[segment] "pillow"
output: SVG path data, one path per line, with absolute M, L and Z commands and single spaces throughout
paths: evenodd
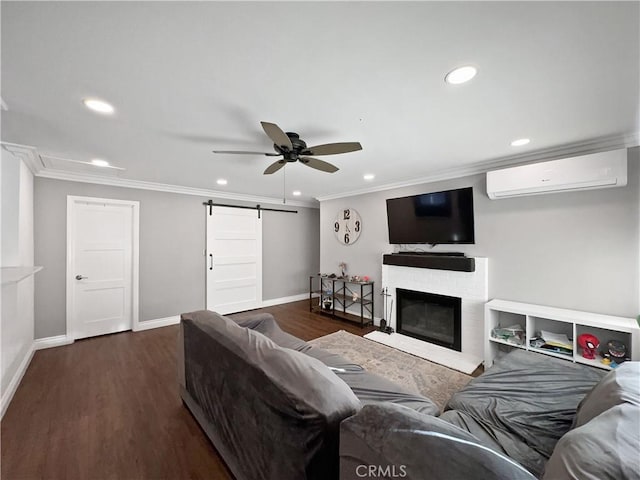
M 608 373 L 585 397 L 579 404 L 574 422 L 574 428 L 584 425 L 607 410 L 613 407 L 621 404 L 628 403 L 635 405 L 640 405 L 640 362 L 626 362 Z
M 570 431 L 561 438 L 545 467 L 543 480 L 640 480 L 640 408 L 637 404 L 623 403 L 608 409 L 587 423 Z

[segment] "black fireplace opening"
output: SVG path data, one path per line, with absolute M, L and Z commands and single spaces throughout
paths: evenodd
M 397 332 L 409 336 L 461 352 L 461 298 L 397 288 L 396 292 L 397 304 Z

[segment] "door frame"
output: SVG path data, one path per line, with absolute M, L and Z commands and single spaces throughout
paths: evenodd
M 74 295 L 74 267 L 73 254 L 75 250 L 75 235 L 76 231 L 75 216 L 75 209 L 77 204 L 84 203 L 123 205 L 132 207 L 132 263 L 131 276 L 132 300 L 131 305 L 132 331 L 138 331 L 139 327 L 139 213 L 140 201 L 123 200 L 67 195 L 67 234 L 66 243 L 67 249 L 66 260 L 66 335 L 68 340 L 75 341 L 76 327 L 71 320 L 70 313 L 73 309 Z

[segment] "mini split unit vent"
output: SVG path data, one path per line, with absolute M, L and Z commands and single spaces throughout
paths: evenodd
M 627 182 L 627 149 L 616 150 L 526 165 L 487 172 L 487 191 L 489 198 L 494 199 L 558 192 L 626 186 Z

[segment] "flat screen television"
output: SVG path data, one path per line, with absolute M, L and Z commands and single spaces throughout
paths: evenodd
M 474 225 L 473 192 L 472 187 L 460 189 L 429 193 L 406 197 L 387 199 L 387 212 L 389 239 L 390 244 L 413 244 L 417 243 L 434 244 L 474 244 Z

